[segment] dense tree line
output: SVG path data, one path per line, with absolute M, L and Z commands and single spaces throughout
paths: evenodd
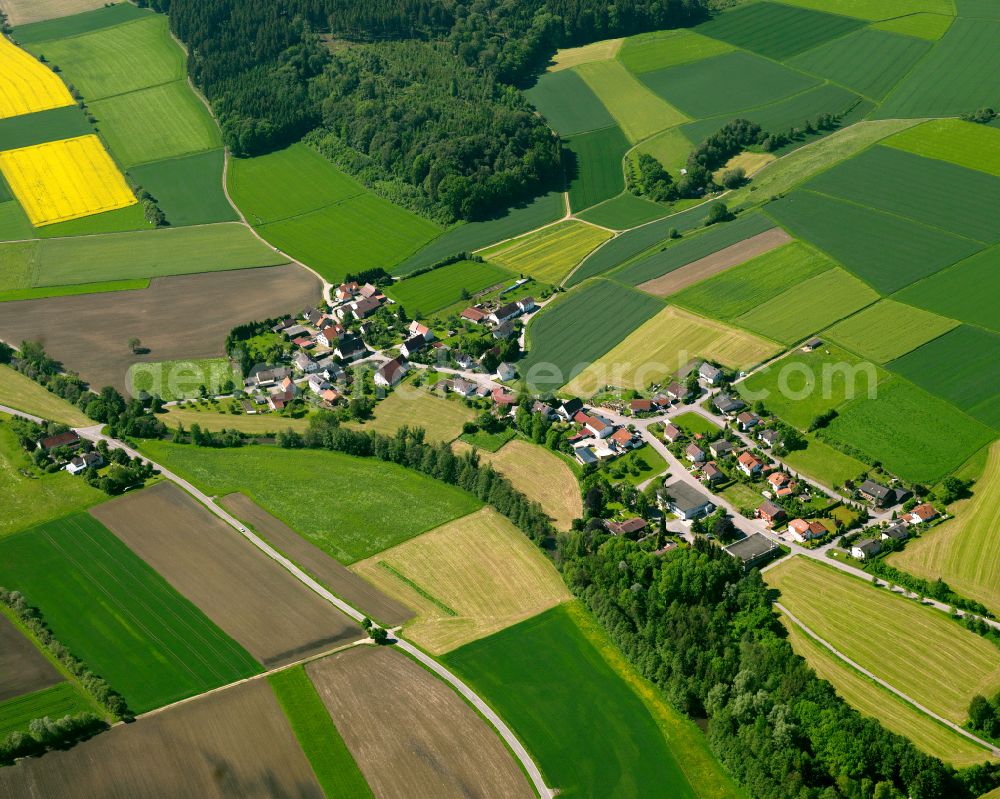
M 561 542 L 558 556 L 569 587 L 585 601 L 633 664 L 661 689 L 674 706 L 693 717 L 707 719 L 709 744 L 730 773 L 757 799 L 972 799 L 1000 783 L 1000 773 L 995 766 L 976 766 L 958 772 L 852 709 L 793 652 L 771 607 L 770 593 L 756 570 L 744 575 L 738 562 L 707 541 L 658 556 L 645 551 L 639 544 L 592 528 L 573 532 Z
M 613 36 L 689 24 L 705 17 L 710 0 L 493 0 L 284 0 L 139 0 L 141 4 L 169 13 L 173 30 L 190 49 L 189 73 L 210 99 L 220 119 L 226 144 L 238 155 L 253 155 L 296 141 L 310 131 L 323 152 L 388 198 L 439 219 L 480 218 L 556 184 L 562 176 L 559 144 L 513 86 L 534 73 L 558 47 Z

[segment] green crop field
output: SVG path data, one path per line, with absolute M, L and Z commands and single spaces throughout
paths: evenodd
M 663 132 L 643 142 L 637 147 L 637 151 L 651 155 L 658 160 L 673 175 L 678 174 L 680 169 L 686 167 L 688 157 L 694 147 L 691 141 L 678 127 Z
M 802 623 L 845 655 L 929 709 L 958 724 L 966 722 L 968 702 L 977 693 L 992 695 L 1000 686 L 1000 661 L 992 644 L 950 620 L 946 615 L 810 559 L 794 556 L 766 572 L 767 583 L 781 591 L 780 600 Z M 815 602 L 816 595 L 824 596 L 824 602 Z
M 91 506 L 106 499 L 105 494 L 66 472 L 43 474 L 34 469 L 28 455 L 21 449 L 15 436 L 8 426 L 0 420 L 0 489 L 4 498 L 5 511 L 0 521 L 0 538 L 33 525 Z
M 693 30 L 684 28 L 636 35 L 626 39 L 617 55 L 619 61 L 632 73 L 639 74 L 691 62 L 697 61 L 734 50 L 734 46 L 702 35 Z
M 951 0 L 781 0 L 787 4 L 855 17 L 867 20 L 877 20 L 924 12 L 937 14 L 950 15 L 955 12 Z
M 17 242 L 0 245 L 0 290 L 9 290 L 31 287 L 35 275 L 39 244 L 33 241 Z
M 149 16 L 148 10 L 138 8 L 130 3 L 122 2 L 91 11 L 20 26 L 17 29 L 17 40 L 23 46 L 28 46 L 37 42 L 67 38 L 87 33 Z
M 318 782 L 327 797 L 371 797 L 372 793 L 355 761 L 336 728 L 323 702 L 302 666 L 300 665 L 272 674 L 267 678 L 304 753 L 309 761 Z
M 515 280 L 515 276 L 507 270 L 490 263 L 471 261 L 461 261 L 393 284 L 386 288 L 387 295 L 405 307 L 410 315 L 414 316 L 418 311 L 425 316 L 460 301 L 464 290 L 470 294 L 495 285 Z
M 946 316 L 1000 332 L 1000 325 L 995 298 L 1000 290 L 1000 247 L 994 247 L 927 278 L 904 289 L 896 295 L 897 299 Z
M 736 323 L 753 331 L 785 344 L 793 344 L 866 306 L 877 301 L 880 295 L 843 269 L 834 268 L 806 280 L 791 288 L 736 319 Z
M 576 215 L 582 220 L 618 230 L 628 229 L 664 216 L 672 212 L 671 208 L 626 192 Z
M 660 300 L 610 281 L 597 280 L 559 300 L 536 316 L 529 325 L 530 350 L 520 370 L 530 384 L 541 390 L 557 388 L 570 381 L 591 362 L 597 359 L 624 339 L 634 330 L 664 307 Z M 586 325 L 593 332 L 586 336 L 575 335 Z
M 10 117 L 0 120 L 0 150 L 16 149 L 46 142 L 78 137 L 93 133 L 93 128 L 78 106 L 73 105 L 64 107 Z
M 884 363 L 901 356 L 954 328 L 959 322 L 901 303 L 887 299 L 879 302 L 840 322 L 826 331 L 826 336 L 862 356 Z
M 996 429 L 1000 429 L 1000 373 L 1000 335 L 964 324 L 889 363 L 888 367 L 926 390 L 950 401 L 974 417 Z
M 807 189 L 865 205 L 982 242 L 993 243 L 1000 241 L 995 210 L 1000 204 L 1000 178 L 935 159 L 928 159 L 897 149 L 876 146 L 842 163 L 813 179 L 806 185 Z
M 124 696 L 133 712 L 142 712 L 260 672 L 261 666 L 102 525 L 84 512 L 32 528 L 0 541 L 0 585 L 23 592 L 41 612 L 57 639 Z
M 67 39 L 46 41 L 30 45 L 29 50 L 36 54 L 44 54 L 48 61 L 59 66 L 66 79 L 80 91 L 88 102 L 186 78 L 185 57 L 182 48 L 170 38 L 167 16 L 159 14 L 149 14 L 134 21 Z
M 793 59 L 790 64 L 804 71 L 822 76 L 876 101 L 882 99 L 930 49 L 931 45 L 925 40 L 876 30 L 864 29 L 806 52 Z
M 847 447 L 883 464 L 886 469 L 907 480 L 932 484 L 957 468 L 974 453 L 995 438 L 996 432 L 947 403 L 899 377 L 881 382 L 876 399 L 859 398 L 839 408 L 837 417 L 822 434 L 823 438 Z
M 919 38 L 934 42 L 943 37 L 954 21 L 954 17 L 945 14 L 925 13 L 918 13 L 873 23 L 871 27 L 875 29 Z
M 873 364 L 864 363 L 856 356 L 835 346 L 825 345 L 810 352 L 795 351 L 747 378 L 741 385 L 745 397 L 751 400 L 762 399 L 768 409 L 796 428 L 804 430 L 817 415 L 838 407 L 855 397 L 867 397 L 875 393 L 880 394 L 879 381 L 886 376 L 885 372 Z
M 527 99 L 543 115 L 550 126 L 563 137 L 616 125 L 615 120 L 594 92 L 573 68 L 542 75 L 534 86 L 524 92 Z
M 0 741 L 10 733 L 16 731 L 27 732 L 29 723 L 34 719 L 46 717 L 54 720 L 81 713 L 95 713 L 97 709 L 94 703 L 89 699 L 71 682 L 62 682 L 47 688 L 0 702 Z
M 957 119 L 930 120 L 886 139 L 883 144 L 929 158 L 939 159 L 1000 177 L 1000 129 Z
M 734 10 L 718 15 L 711 20 L 698 26 L 697 32 L 776 60 L 783 60 L 861 27 L 865 23 L 843 16 L 828 14 L 787 5 L 762 2 L 738 7 Z
M 287 263 L 287 258 L 273 251 L 254 237 L 244 226 L 235 224 L 214 225 L 89 237 L 45 240 L 40 245 L 35 286 L 53 286 L 236 269 Z
M 572 211 L 580 211 L 620 194 L 625 188 L 622 160 L 629 148 L 628 140 L 616 125 L 604 129 L 571 137 L 565 142 L 568 153 L 569 198 Z
M 958 15 L 962 17 L 975 18 L 1000 19 L 1000 10 L 992 0 L 956 0 Z
M 733 113 L 740 110 L 764 105 L 803 91 L 819 83 L 817 79 L 748 52 L 735 51 L 700 61 L 648 72 L 638 76 L 649 88 L 673 106 L 695 119 Z
M 299 143 L 279 151 L 252 158 L 231 158 L 227 178 L 230 195 L 251 224 L 258 225 L 305 214 L 364 193 L 365 189 L 352 178 L 339 170 L 327 159 L 306 145 Z
M 627 138 L 633 143 L 637 142 L 663 130 L 687 121 L 687 117 L 655 95 L 616 60 L 590 62 L 575 69 L 615 119 Z
M 227 380 L 232 380 L 236 386 L 241 386 L 242 380 L 238 367 L 234 367 L 226 357 L 201 359 L 135 363 L 129 367 L 126 380 L 132 394 L 136 397 L 142 392 L 158 396 L 165 401 L 196 398 L 200 396 L 200 387 L 205 386 L 210 394 L 222 393 Z
M 831 269 L 836 265 L 823 254 L 800 242 L 792 242 L 758 256 L 681 291 L 671 297 L 671 301 L 708 316 L 730 321 L 750 311 L 804 281 Z
M 89 107 L 98 121 L 98 127 L 115 157 L 127 167 L 221 147 L 221 136 L 215 122 L 202 102 L 192 91 L 185 79 L 89 103 Z
M 150 456 L 194 482 L 198 487 L 216 496 L 241 491 L 323 550 L 345 563 L 362 559 L 479 508 L 482 504 L 471 494 L 395 464 L 323 451 L 291 451 L 261 446 L 222 451 L 148 440 L 142 447 Z M 317 492 L 330 497 L 351 495 L 351 501 L 325 503 L 323 513 L 315 513 Z
M 809 434 L 804 437 L 808 443 L 805 448 L 788 452 L 781 459 L 792 469 L 808 476 L 831 488 L 844 485 L 846 480 L 855 480 L 863 473 L 868 472 L 870 467 Z
M 938 116 L 959 115 L 984 106 L 997 106 L 1000 94 L 995 77 L 1000 68 L 1000 49 L 995 46 L 1000 36 L 1000 20 L 964 19 L 958 17 L 932 50 L 887 97 L 876 113 L 881 118 Z
M 39 239 L 75 236 L 93 236 L 102 234 L 154 229 L 152 225 L 145 220 L 144 210 L 140 204 L 133 204 L 126 207 L 45 226 L 35 229 L 35 234 Z
M 392 270 L 393 274 L 403 275 L 421 268 L 428 267 L 441 260 L 462 252 L 470 252 L 528 232 L 563 217 L 566 211 L 563 193 L 553 191 L 541 196 L 526 204 L 506 210 L 502 216 L 481 222 L 468 222 L 450 229 L 434 239 L 412 256 L 399 264 Z
M 616 672 L 574 620 L 573 613 L 562 605 L 531 619 L 449 653 L 443 660 L 495 708 L 537 759 L 548 784 L 567 797 L 660 796 L 665 792 L 678 799 L 698 796 L 644 702 Z
M 794 235 L 814 244 L 882 293 L 891 293 L 970 255 L 982 248 L 977 242 L 926 227 L 902 218 L 808 191 L 797 191 L 766 206 L 767 212 Z
M 638 260 L 615 272 L 614 279 L 632 285 L 637 285 L 661 276 L 774 227 L 773 223 L 767 216 L 757 213 L 748 213 L 731 222 L 715 225 L 690 237 L 685 237 L 659 251 Z
M 261 226 L 258 230 L 267 241 L 311 267 L 332 282 L 340 281 L 349 272 L 378 267 L 389 269 L 432 239 L 441 230 L 436 224 L 371 193 L 364 193 L 319 210 Z
M 130 172 L 135 182 L 152 195 L 172 226 L 179 226 L 232 221 L 238 221 L 238 215 L 226 199 L 222 184 L 224 153 L 222 148 L 184 157 L 156 162 L 133 168 Z
M 484 257 L 517 273 L 529 274 L 536 279 L 550 283 L 557 283 L 592 250 L 612 236 L 611 232 L 576 220 L 569 220 L 548 227 L 483 252 Z

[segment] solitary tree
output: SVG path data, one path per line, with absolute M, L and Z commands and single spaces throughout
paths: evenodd
M 139 338 L 135 337 L 129 338 L 127 343 L 130 350 L 134 355 L 136 353 L 141 343 Z

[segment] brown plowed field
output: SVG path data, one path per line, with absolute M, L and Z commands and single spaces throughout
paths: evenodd
M 165 482 L 92 508 L 93 515 L 267 668 L 286 664 L 363 637 L 359 627 L 174 484 Z
M 0 304 L 0 339 L 15 345 L 23 341 L 41 341 L 49 355 L 62 362 L 66 369 L 76 371 L 96 389 L 110 384 L 124 392 L 128 367 L 136 362 L 205 358 L 223 355 L 224 340 L 231 329 L 240 323 L 299 311 L 321 300 L 321 285 L 316 277 L 296 265 L 288 265 L 152 279 L 147 289 L 7 302 Z M 135 336 L 149 353 L 134 357 L 126 343 Z
M 16 766 L 0 769 L 0 797 L 58 797 L 62 799 L 153 799 L 214 799 L 218 798 L 247 799 L 323 799 L 323 794 L 266 680 L 257 680 L 207 695 L 115 728 L 69 750 L 50 752 L 42 757 L 23 760 Z
M 45 688 L 60 682 L 63 678 L 55 668 L 5 615 L 0 615 L 0 702 Z
M 220 504 L 232 514 L 245 522 L 277 549 L 342 599 L 382 624 L 396 627 L 416 615 L 414 611 L 386 595 L 318 548 L 287 525 L 267 512 L 243 494 L 235 493 L 222 498 Z
M 703 258 L 699 259 L 659 277 L 641 284 L 637 288 L 657 296 L 665 297 L 732 267 L 777 248 L 793 239 L 781 228 L 774 228 L 744 240 Z
M 308 664 L 306 669 L 350 751 L 377 798 L 384 799 L 410 799 L 414 797 L 463 798 L 530 797 L 534 795 L 525 776 L 493 730 L 453 690 L 403 654 L 386 648 L 357 647 Z

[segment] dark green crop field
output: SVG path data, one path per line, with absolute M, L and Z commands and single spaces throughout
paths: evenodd
M 72 105 L 64 107 L 0 119 L 0 150 L 16 149 L 42 143 L 77 137 L 94 133 L 93 128 L 78 106 Z
M 44 689 L 10 699 L 0 703 L 0 741 L 10 733 L 16 731 L 27 732 L 29 723 L 34 719 L 46 717 L 55 719 L 86 712 L 95 713 L 97 709 L 93 701 L 89 699 L 72 683 L 65 681 Z
M 397 282 L 386 288 L 387 295 L 403 305 L 412 317 L 419 311 L 421 315 L 427 315 L 461 301 L 463 289 L 470 294 L 505 281 L 513 282 L 517 277 L 511 272 L 494 264 L 472 261 L 462 261 L 407 279 Z
M 615 126 L 571 137 L 565 142 L 569 154 L 568 173 L 570 206 L 574 212 L 588 208 L 620 194 L 625 188 L 622 160 L 630 145 L 620 128 Z
M 124 696 L 133 712 L 143 712 L 260 672 L 259 664 L 107 529 L 86 513 L 80 513 L 18 533 L 0 542 L 0 585 L 23 592 L 41 612 L 58 640 Z
M 203 153 L 148 164 L 129 170 L 135 181 L 152 195 L 172 226 L 179 226 L 231 221 L 238 221 L 238 215 L 226 199 L 222 184 L 224 155 L 222 148 Z
M 793 234 L 815 245 L 884 294 L 896 291 L 982 249 L 982 244 L 895 216 L 812 192 L 799 190 L 765 206 L 767 213 Z
M 120 2 L 114 5 L 110 5 L 91 11 L 20 26 L 16 30 L 16 39 L 21 45 L 26 46 L 39 42 L 73 37 L 150 16 L 150 12 L 126 2 Z
M 541 76 L 535 86 L 523 92 L 527 98 L 545 118 L 551 128 L 564 137 L 615 125 L 616 121 L 587 84 L 574 70 L 563 70 Z

